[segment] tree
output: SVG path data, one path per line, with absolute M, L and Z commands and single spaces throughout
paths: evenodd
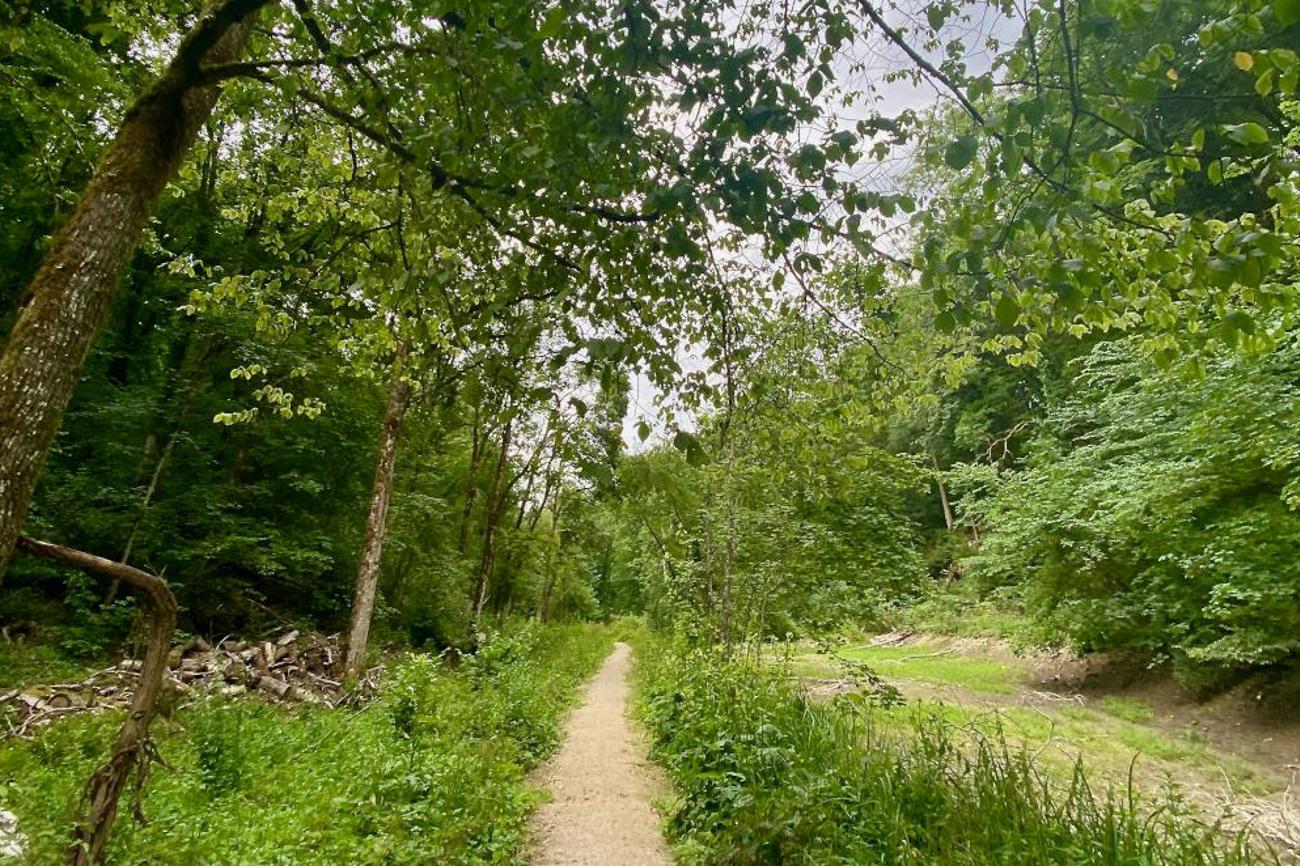
M 219 97 L 219 85 L 204 78 L 202 66 L 233 61 L 243 50 L 257 12 L 269 0 L 227 0 L 203 16 L 184 39 L 163 75 L 133 103 L 73 213 L 61 227 L 33 277 L 0 362 L 0 574 L 4 571 L 22 526 L 39 473 L 95 335 L 102 326 L 119 279 L 167 182 L 173 177 Z

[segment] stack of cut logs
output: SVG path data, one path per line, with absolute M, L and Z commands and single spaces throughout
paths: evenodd
M 279 702 L 302 702 L 331 706 L 364 702 L 375 695 L 381 669 L 373 668 L 348 689 L 330 674 L 340 656 L 339 635 L 315 635 L 304 637 L 296 630 L 262 641 L 225 639 L 214 645 L 198 636 L 172 648 L 161 711 L 166 713 L 176 706 L 212 693 L 228 697 L 248 694 Z M 128 659 L 76 683 L 37 685 L 0 695 L 0 718 L 7 720 L 9 736 L 20 736 L 46 722 L 75 713 L 128 707 L 141 667 L 140 660 Z

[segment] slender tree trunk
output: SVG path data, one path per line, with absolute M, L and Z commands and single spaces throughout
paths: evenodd
M 106 318 L 120 278 L 165 187 L 174 176 L 219 97 L 219 86 L 203 83 L 202 65 L 233 61 L 242 51 L 257 11 L 271 0 L 226 0 L 203 16 L 182 42 L 163 76 L 131 106 L 99 163 L 75 210 L 57 233 L 27 289 L 26 298 L 0 359 L 0 575 L 4 572 L 21 529 L 36 482 L 96 334 Z
M 500 451 L 486 507 L 482 549 L 475 589 L 475 610 L 474 617 L 476 621 L 481 617 L 488 593 L 491 573 L 495 560 L 495 530 L 503 511 L 508 489 L 501 488 L 511 440 L 513 419 L 508 419 L 503 427 Z
M 548 534 L 548 551 L 547 568 L 539 605 L 539 620 L 544 623 L 549 620 L 551 598 L 555 586 L 557 574 L 558 546 L 558 524 L 560 519 L 562 495 L 561 490 L 557 489 L 552 514 L 552 521 Z
M 84 793 L 85 816 L 75 827 L 73 845 L 68 849 L 67 862 L 73 866 L 95 866 L 104 862 L 107 843 L 116 815 L 120 796 L 133 769 L 143 778 L 152 757 L 149 728 L 162 687 L 177 616 L 176 600 L 166 582 L 158 576 L 92 554 L 21 536 L 16 543 L 18 548 L 30 554 L 119 580 L 133 587 L 143 596 L 150 614 L 149 639 L 138 683 L 127 716 L 117 736 L 110 759 L 91 776 Z
M 477 491 L 477 474 L 482 455 L 482 438 L 480 424 L 480 408 L 475 406 L 472 425 L 471 453 L 458 536 L 458 550 L 461 555 L 465 554 L 468 546 L 469 526 Z
M 197 393 L 207 369 L 206 363 L 212 352 L 214 343 L 210 342 L 201 351 L 197 360 L 197 367 L 190 379 L 177 409 L 175 424 L 151 472 L 136 518 L 128 535 L 122 554 L 118 561 L 123 564 L 128 563 L 140 530 L 144 522 L 162 476 L 183 430 L 186 418 L 193 400 Z M 105 605 L 113 604 L 121 582 L 113 578 L 104 600 Z M 147 452 L 156 447 L 157 435 L 150 432 Z
M 523 523 L 535 484 L 537 472 L 537 466 L 532 466 L 528 472 L 525 487 L 520 499 L 514 523 L 514 528 L 518 530 L 522 529 Z
M 702 606 L 708 625 L 712 627 L 712 616 L 714 611 L 715 591 L 714 559 L 713 554 L 713 541 L 708 509 L 702 509 L 701 520 L 700 560 L 706 579 L 706 583 L 703 589 L 704 595 Z
M 349 626 L 345 643 L 343 674 L 349 677 L 360 674 L 364 662 L 387 527 L 387 517 L 396 457 L 402 422 L 411 400 L 411 384 L 406 377 L 405 362 L 408 349 L 403 342 L 398 348 L 385 418 L 379 444 L 379 451 L 363 545 L 359 563 Z
M 527 480 L 524 491 L 520 498 L 518 510 L 514 523 L 514 527 L 517 531 L 522 528 L 524 520 L 527 516 L 527 509 L 534 491 L 539 472 L 541 451 L 547 437 L 545 433 L 530 457 L 527 466 Z M 548 477 L 555 454 L 555 450 L 553 448 L 546 466 L 545 473 Z M 546 491 L 549 493 L 549 484 Z
M 955 523 L 954 515 L 952 510 L 942 475 L 942 471 L 936 456 L 932 454 L 932 462 L 936 472 L 936 480 L 941 501 L 946 529 L 951 532 L 954 529 Z
M 723 578 L 720 622 L 725 656 L 730 657 L 732 650 L 735 614 L 733 592 L 733 573 L 735 546 L 735 523 L 736 497 L 734 486 L 735 442 L 729 426 L 725 432 L 728 442 L 725 542 L 723 552 Z

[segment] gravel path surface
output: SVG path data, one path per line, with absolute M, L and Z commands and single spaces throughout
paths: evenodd
M 539 809 L 534 818 L 535 866 L 670 866 L 673 862 L 661 832 L 659 817 L 651 805 L 651 799 L 664 791 L 663 782 L 647 760 L 645 743 L 627 719 L 629 647 L 619 642 L 587 689 L 584 701 L 568 720 L 565 740 L 556 756 L 540 771 L 537 781 L 549 789 L 553 799 Z

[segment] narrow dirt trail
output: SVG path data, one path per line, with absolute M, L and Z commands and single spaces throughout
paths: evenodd
M 663 791 L 663 784 L 647 761 L 645 745 L 627 718 L 629 646 L 619 642 L 598 673 L 589 684 L 583 703 L 568 720 L 564 743 L 551 761 L 541 769 L 536 781 L 549 789 L 553 798 L 534 815 L 535 866 L 669 866 L 673 862 L 660 829 L 660 822 L 650 799 Z

